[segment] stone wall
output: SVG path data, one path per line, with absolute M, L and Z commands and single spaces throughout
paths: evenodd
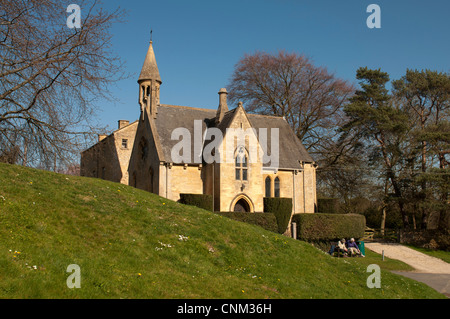
M 128 167 L 131 154 L 133 148 L 137 125 L 137 121 L 118 130 L 106 137 L 102 136 L 100 141 L 96 144 L 82 153 L 81 155 L 80 172 L 81 176 L 100 178 L 107 180 L 128 184 Z
M 178 165 L 174 165 L 167 170 L 168 174 L 169 186 L 169 190 L 167 198 L 176 201 L 180 200 L 180 193 L 203 194 L 202 168 L 198 166 Z
M 264 188 L 262 174 L 262 164 L 251 155 L 259 157 L 260 149 L 256 149 L 256 153 L 252 152 L 254 146 L 257 138 L 254 134 L 250 134 L 241 141 L 236 138 L 232 139 L 228 130 L 225 136 L 222 144 L 223 156 L 220 165 L 218 180 L 219 185 L 216 185 L 216 191 L 220 192 L 220 211 L 233 211 L 235 203 L 242 198 L 246 200 L 249 205 L 252 212 L 263 212 L 263 204 Z M 247 180 L 236 179 L 235 167 L 235 159 L 237 148 L 244 145 L 246 155 L 248 160 L 247 167 Z M 229 129 L 246 130 L 252 128 L 242 108 L 238 108 L 233 120 L 229 125 Z M 231 146 L 226 144 L 231 142 Z

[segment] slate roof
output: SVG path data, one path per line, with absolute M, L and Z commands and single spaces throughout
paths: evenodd
M 255 129 L 266 128 L 279 128 L 279 168 L 290 169 L 300 169 L 301 167 L 299 161 L 308 162 L 314 162 L 314 161 L 298 138 L 294 133 L 289 125 L 283 117 L 270 116 L 251 114 L 247 114 L 248 117 L 251 124 Z M 267 143 L 270 152 L 271 137 L 270 131 L 268 129 L 267 136 L 268 140 Z
M 191 135 L 191 158 L 195 163 L 194 156 L 194 120 L 200 120 L 202 124 L 202 137 L 207 127 L 207 123 L 214 119 L 216 114 L 216 110 L 208 109 L 203 109 L 169 105 L 161 104 L 163 105 L 158 106 L 156 119 L 154 119 L 156 125 L 156 129 L 160 139 L 160 143 L 164 158 L 167 162 L 171 162 L 171 151 L 174 146 L 179 143 L 179 140 L 172 140 L 171 137 L 173 131 L 178 128 L 187 128 Z
M 171 162 L 171 150 L 180 141 L 171 139 L 172 132 L 177 128 L 185 128 L 191 133 L 191 157 L 194 161 L 194 156 L 197 155 L 194 149 L 194 120 L 201 120 L 201 133 L 203 137 L 208 127 L 214 127 L 215 123 L 216 110 L 161 104 L 158 108 L 157 116 L 155 120 L 156 130 L 159 136 L 160 143 L 165 161 Z M 287 122 L 281 117 L 251 114 L 247 113 L 248 118 L 252 126 L 259 132 L 260 128 L 279 128 L 279 169 L 302 169 L 299 161 L 308 162 L 314 162 L 300 141 L 294 133 Z M 217 127 L 224 132 L 231 122 L 236 108 L 225 113 L 223 120 Z M 270 154 L 270 129 L 267 133 L 269 154 Z M 263 166 L 271 166 L 266 164 Z

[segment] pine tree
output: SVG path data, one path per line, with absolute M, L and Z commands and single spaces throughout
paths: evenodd
M 372 149 L 373 158 L 379 158 L 384 171 L 383 176 L 389 180 L 402 217 L 404 227 L 408 229 L 409 225 L 408 216 L 405 209 L 401 184 L 399 178 L 399 172 L 401 168 L 401 162 L 403 158 L 401 148 L 402 143 L 408 130 L 408 117 L 403 111 L 393 106 L 392 99 L 385 85 L 389 82 L 389 74 L 380 70 L 372 70 L 365 67 L 357 70 L 356 78 L 360 81 L 361 90 L 357 90 L 354 96 L 348 100 L 351 102 L 343 108 L 349 120 L 342 128 L 343 132 L 347 131 L 356 130 L 361 138 L 369 144 Z

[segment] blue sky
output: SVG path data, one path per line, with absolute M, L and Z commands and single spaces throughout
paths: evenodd
M 150 32 L 153 28 L 153 44 L 160 73 L 163 83 L 161 87 L 161 103 L 215 109 L 218 105 L 218 90 L 228 84 L 235 65 L 244 54 L 259 51 L 276 53 L 281 50 L 303 54 L 312 59 L 315 65 L 325 67 L 338 77 L 356 84 L 355 73 L 359 67 L 380 68 L 390 74 L 391 79 L 397 79 L 404 75 L 407 68 L 436 70 L 450 72 L 450 1 L 444 0 L 339 0 L 242 0 L 214 1 L 192 0 L 188 1 L 170 0 L 105 0 L 104 7 L 109 10 L 120 6 L 128 11 L 127 21 L 113 27 L 113 48 L 125 63 L 129 78 L 118 83 L 111 89 L 117 102 L 97 101 L 101 123 L 115 130 L 118 119 L 136 120 L 139 115 L 137 80 L 148 48 Z M 367 6 L 373 3 L 381 7 L 381 29 L 368 29 L 366 19 L 371 14 L 366 12 Z

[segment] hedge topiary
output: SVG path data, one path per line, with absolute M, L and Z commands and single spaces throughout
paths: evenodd
M 292 198 L 265 197 L 263 200 L 264 202 L 264 212 L 268 213 L 272 213 L 275 215 L 278 227 L 278 233 L 283 234 L 286 230 L 289 224 L 290 219 L 292 211 Z
M 206 210 L 213 211 L 213 200 L 212 195 L 204 194 L 193 194 L 181 193 L 179 202 L 183 204 L 190 205 L 192 205 Z
M 297 223 L 297 233 L 298 239 L 308 241 L 318 241 L 325 240 L 330 241 L 345 238 L 347 239 L 352 237 L 356 239 L 364 237 L 365 223 L 365 218 L 363 215 L 355 214 L 295 214 L 292 218 L 292 222 Z
M 216 213 L 234 220 L 240 221 L 259 226 L 267 230 L 274 232 L 278 231 L 277 221 L 275 215 L 271 213 L 259 213 L 237 212 L 216 212 Z

